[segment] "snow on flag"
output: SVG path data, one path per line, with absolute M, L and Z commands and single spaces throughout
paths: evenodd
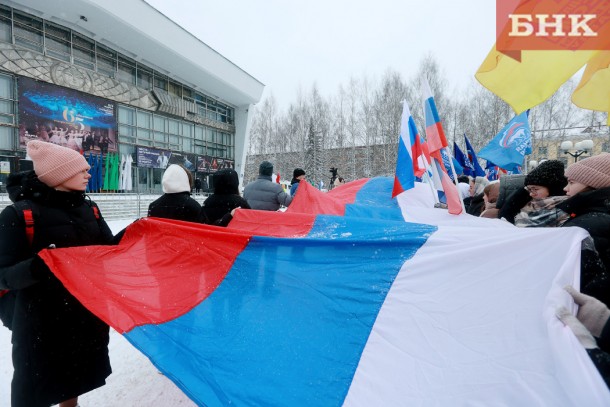
M 398 146 L 396 169 L 392 194 L 392 198 L 409 189 L 413 188 L 416 177 L 421 177 L 425 170 L 419 166 L 419 158 L 422 154 L 420 136 L 412 117 L 406 99 L 403 102 L 403 109 L 401 118 L 400 135 Z
M 286 213 L 239 210 L 228 228 L 152 218 L 139 219 L 128 227 L 118 246 L 92 246 L 41 251 L 41 256 L 68 289 L 92 311 L 124 336 L 196 403 L 203 406 L 250 405 L 331 406 L 408 405 L 534 405 L 543 403 L 555 406 L 581 405 L 594 406 L 610 405 L 610 392 L 574 336 L 553 314 L 557 304 L 570 305 L 568 296 L 560 287 L 577 279 L 581 239 L 587 234 L 578 228 L 515 228 L 505 222 L 469 216 L 453 217 L 444 210 L 417 206 L 430 191 L 420 183 L 391 200 L 392 177 L 357 180 L 324 194 L 305 182 Z M 494 265 L 493 270 L 472 267 L 471 262 L 456 261 L 456 257 Z
M 493 162 L 497 166 L 508 171 L 516 171 L 518 166 L 522 166 L 524 160 L 524 156 L 532 152 L 531 135 L 528 119 L 528 110 L 512 118 L 508 124 L 484 147 L 479 151 L 479 156 Z

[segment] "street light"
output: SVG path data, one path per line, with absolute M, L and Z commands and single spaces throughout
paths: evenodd
M 575 162 L 577 162 L 578 158 L 582 155 L 586 153 L 588 154 L 592 152 L 594 144 L 592 140 L 585 140 L 578 142 L 573 145 L 571 141 L 563 141 L 560 146 L 560 150 L 565 154 L 569 155 L 575 158 Z M 575 152 L 571 152 L 572 149 L 575 149 Z

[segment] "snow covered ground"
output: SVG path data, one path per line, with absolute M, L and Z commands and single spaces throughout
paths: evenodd
M 108 406 L 141 407 L 194 406 L 195 404 L 187 397 L 168 379 L 157 371 L 149 360 L 120 335 L 111 329 L 110 336 L 110 356 L 113 373 L 107 380 L 106 385 L 80 397 L 79 402 L 82 407 L 104 407 Z M 13 371 L 11 357 L 11 336 L 10 331 L 0 324 L 0 406 L 10 406 L 10 385 Z M 108 223 L 115 234 L 131 222 L 131 219 L 121 221 L 109 221 Z

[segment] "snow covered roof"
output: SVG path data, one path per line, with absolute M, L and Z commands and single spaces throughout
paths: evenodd
M 258 102 L 262 94 L 264 85 L 246 72 L 147 3 L 143 0 L 58 0 L 50 1 L 30 0 L 4 1 L 5 4 L 28 13 L 70 28 L 85 35 L 165 74 L 199 91 L 236 106 L 244 106 Z

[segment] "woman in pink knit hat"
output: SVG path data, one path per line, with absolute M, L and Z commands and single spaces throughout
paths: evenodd
M 561 226 L 565 227 L 578 226 L 588 231 L 593 240 L 594 248 L 598 254 L 604 266 L 599 267 L 595 264 L 596 260 L 594 255 L 589 256 L 592 250 L 582 250 L 581 285 L 583 293 L 597 297 L 606 304 L 610 306 L 610 287 L 607 282 L 610 281 L 610 154 L 604 153 L 570 164 L 565 173 L 568 183 L 565 189 L 568 199 L 556 207 L 567 213 L 570 218 Z
M 571 328 L 587 352 L 609 388 L 610 388 L 610 325 L 608 321 L 610 317 L 610 251 L 610 154 L 604 153 L 574 163 L 568 167 L 565 174 L 569 182 L 565 189 L 568 199 L 557 206 L 570 216 L 561 227 L 578 226 L 588 231 L 591 237 L 583 240 L 581 255 L 581 272 L 580 293 L 572 287 L 565 288 L 579 306 L 576 318 L 567 308 L 560 308 L 557 312 L 557 316 L 563 323 Z
M 52 273 L 36 253 L 43 249 L 105 244 L 111 244 L 112 233 L 100 214 L 97 206 L 86 197 L 85 192 L 90 176 L 88 162 L 76 151 L 46 142 L 34 140 L 27 143 L 27 154 L 33 160 L 34 171 L 10 174 L 7 184 L 8 195 L 14 203 L 0 212 L 0 290 L 8 290 L 0 299 L 3 323 L 12 329 L 13 358 L 14 372 L 11 391 L 12 407 L 34 407 L 58 404 L 62 407 L 76 407 L 78 396 L 103 385 L 111 371 L 108 354 L 109 327 L 82 306 Z M 26 232 L 27 211 L 33 215 L 33 226 L 28 228 L 33 234 Z

